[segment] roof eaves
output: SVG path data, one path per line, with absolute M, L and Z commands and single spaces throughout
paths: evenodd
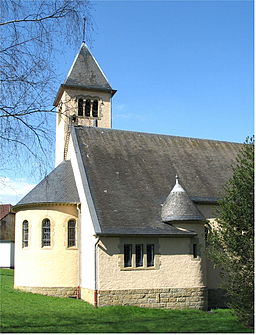
M 134 233 L 108 233 L 104 232 L 106 233 L 97 233 L 94 235 L 102 237 L 107 236 L 111 237 L 124 236 L 149 236 L 168 237 L 192 237 L 197 235 L 197 233 L 195 232 L 187 232 L 181 233 L 183 232 L 177 233 L 169 233 L 167 232 L 163 233 L 157 232 L 159 233 L 138 233 L 140 232 Z
M 54 206 L 59 205 L 57 206 L 70 205 L 78 205 L 81 203 L 79 202 L 37 202 L 33 203 L 30 203 L 18 204 L 14 206 L 13 207 L 14 214 L 21 210 L 25 209 L 26 208 L 33 207 L 50 206 Z
M 67 84 L 63 83 L 65 84 L 61 84 L 59 88 L 53 103 L 53 106 L 57 107 L 62 94 L 65 88 L 70 89 L 77 89 L 91 91 L 96 91 L 110 93 L 112 98 L 117 91 L 117 90 L 111 88 L 111 89 L 106 88 L 102 88 L 91 86 L 87 86 L 73 85 Z

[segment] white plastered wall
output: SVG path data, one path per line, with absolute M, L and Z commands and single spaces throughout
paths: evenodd
M 67 158 L 71 160 L 71 162 L 80 199 L 81 206 L 80 219 L 80 287 L 93 290 L 95 289 L 95 244 L 97 240 L 95 236 L 95 232 L 92 220 L 91 211 L 93 209 L 89 209 L 88 198 L 88 193 L 86 196 L 85 190 L 87 187 L 85 184 L 84 175 L 82 179 L 83 168 L 78 162 L 80 153 L 75 151 L 75 149 L 72 136 L 71 135 L 68 151 Z
M 45 206 L 31 207 L 17 212 L 16 217 L 15 246 L 15 287 L 23 286 L 32 287 L 73 287 L 78 286 L 78 246 L 70 248 L 67 245 L 67 224 L 70 219 L 77 219 L 77 212 L 76 205 L 68 205 L 58 206 L 46 205 Z M 45 218 L 49 219 L 51 223 L 51 246 L 47 247 L 42 247 L 42 222 Z M 25 219 L 29 224 L 29 236 L 28 247 L 22 247 L 22 224 Z

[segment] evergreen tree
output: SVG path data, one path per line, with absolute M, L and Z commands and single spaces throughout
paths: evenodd
M 211 232 L 209 238 L 209 256 L 220 270 L 221 275 L 223 282 L 223 288 L 226 290 L 229 303 L 229 307 L 233 308 L 239 319 L 248 325 L 253 325 L 254 318 L 253 314 L 254 308 L 254 214 L 254 138 L 248 138 L 245 143 L 237 159 L 237 163 L 233 170 L 233 175 L 225 188 L 224 196 L 220 203 L 218 220 L 218 224 Z

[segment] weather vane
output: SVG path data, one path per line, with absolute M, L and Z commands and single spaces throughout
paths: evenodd
M 84 21 L 83 26 L 83 43 L 85 43 L 85 37 L 86 23 L 86 19 L 84 16 L 83 21 Z

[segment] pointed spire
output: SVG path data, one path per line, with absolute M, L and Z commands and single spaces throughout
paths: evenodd
M 184 188 L 180 184 L 178 175 L 176 175 L 176 183 L 171 191 L 162 207 L 161 217 L 163 222 L 180 221 L 186 221 L 190 220 L 195 221 L 193 220 L 199 221 L 206 220 L 196 207 L 189 197 L 187 193 Z
M 113 91 L 108 81 L 100 67 L 94 57 L 93 57 L 85 43 L 83 42 L 64 83 L 64 85 L 73 86 L 97 90 L 98 89 L 102 90 Z

